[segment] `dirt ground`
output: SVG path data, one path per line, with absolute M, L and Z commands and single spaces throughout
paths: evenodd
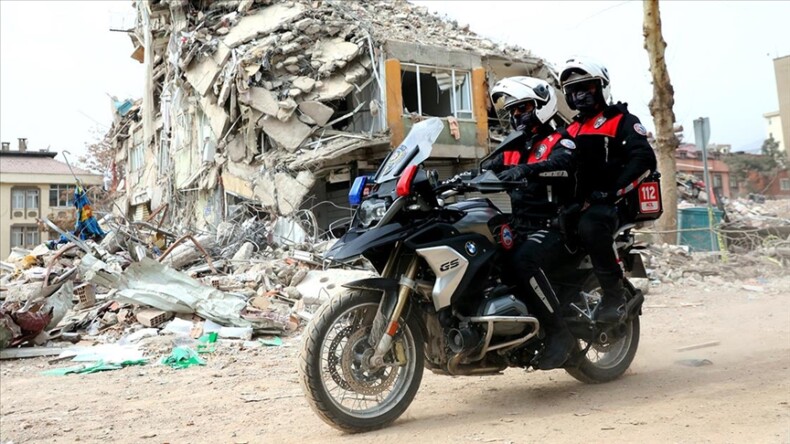
M 46 357 L 0 363 L 0 437 L 2 442 L 123 442 L 148 443 L 217 442 L 225 443 L 446 442 L 585 442 L 790 443 L 790 276 L 733 283 L 694 281 L 654 288 L 646 298 L 640 347 L 632 367 L 622 379 L 603 385 L 584 385 L 560 370 L 528 373 L 512 369 L 499 376 L 448 378 L 427 372 L 417 397 L 405 414 L 389 428 L 363 435 L 344 435 L 320 421 L 309 409 L 301 393 L 296 371 L 299 337 L 287 338 L 284 346 L 243 351 L 227 344 L 208 358 L 208 366 L 176 370 L 154 364 L 89 375 L 41 376 L 40 371 L 65 364 L 48 365 Z M 678 353 L 675 348 L 719 340 L 719 345 Z M 696 361 L 707 365 L 688 366 Z

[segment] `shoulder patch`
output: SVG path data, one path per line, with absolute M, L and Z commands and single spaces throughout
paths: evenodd
M 633 127 L 635 132 L 643 136 L 647 136 L 647 132 L 644 126 L 640 123 L 636 123 Z
M 568 139 L 562 139 L 560 142 L 561 145 L 571 150 L 576 148 L 576 147 L 575 143 L 572 140 Z

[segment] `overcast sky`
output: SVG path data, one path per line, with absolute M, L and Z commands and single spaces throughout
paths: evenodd
M 790 1 L 664 1 L 660 5 L 663 33 L 667 44 L 666 61 L 675 92 L 675 117 L 685 128 L 685 139 L 693 143 L 693 119 L 709 116 L 711 124 L 711 142 L 732 144 L 733 149 L 759 147 L 767 136 L 764 113 L 778 110 L 778 99 L 772 59 L 790 54 Z M 654 128 L 648 106 L 653 93 L 642 31 L 643 6 L 641 1 L 530 1 L 526 2 L 490 1 L 484 3 L 429 0 L 415 2 L 471 26 L 471 30 L 497 41 L 518 44 L 559 67 L 571 55 L 588 55 L 604 63 L 609 70 L 614 98 L 629 103 L 629 108 L 650 130 Z
M 0 139 L 16 144 L 17 137 L 28 137 L 31 149 L 68 150 L 76 154 L 84 151 L 85 143 L 93 140 L 93 129 L 106 130 L 112 120 L 108 93 L 122 98 L 142 96 L 143 66 L 129 57 L 134 49 L 127 34 L 108 31 L 132 23 L 135 14 L 130 1 L 4 1 L 0 2 Z M 731 143 L 734 149 L 759 147 L 767 134 L 763 113 L 779 109 L 772 59 L 790 53 L 790 1 L 731 1 L 717 2 L 661 1 L 661 12 L 667 48 L 667 63 L 676 94 L 675 114 L 685 127 L 687 140 L 693 140 L 693 119 L 702 116 L 711 117 L 712 143 Z M 573 54 L 587 54 L 604 62 L 610 70 L 615 98 L 629 103 L 631 109 L 652 130 L 652 119 L 647 108 L 652 92 L 642 34 L 642 3 L 638 1 L 593 2 L 437 1 L 415 1 L 470 26 L 473 30 L 494 40 L 515 43 L 557 65 Z

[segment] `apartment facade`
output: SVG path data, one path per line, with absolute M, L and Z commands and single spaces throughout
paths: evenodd
M 9 255 L 13 247 L 31 248 L 50 239 L 50 232 L 37 223 L 37 219 L 45 217 L 52 219 L 68 219 L 74 212 L 73 199 L 75 181 L 67 165 L 54 159 L 56 152 L 42 151 L 28 151 L 26 139 L 19 139 L 19 146 L 17 150 L 11 150 L 10 143 L 3 141 L 0 153 L 0 260 L 5 260 Z M 103 177 L 75 167 L 74 172 L 86 186 L 101 186 Z

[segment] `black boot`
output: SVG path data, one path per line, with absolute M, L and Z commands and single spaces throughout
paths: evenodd
M 547 335 L 547 339 L 543 353 L 537 357 L 537 367 L 542 370 L 547 370 L 561 367 L 567 360 L 576 345 L 576 340 L 570 332 L 561 314 L 560 305 L 551 285 L 542 270 L 538 271 L 529 275 L 526 282 L 533 295 L 538 297 L 533 305 L 538 313 Z
M 604 323 L 617 323 L 623 321 L 625 317 L 625 303 L 626 305 L 625 291 L 621 280 L 617 280 L 612 284 L 603 289 L 603 294 L 599 305 L 595 313 L 595 320 Z
M 563 324 L 563 328 L 549 332 L 547 330 L 548 339 L 546 343 L 544 352 L 538 357 L 538 368 L 542 370 L 548 370 L 561 367 L 568 359 L 576 346 L 576 340 L 567 328 Z

